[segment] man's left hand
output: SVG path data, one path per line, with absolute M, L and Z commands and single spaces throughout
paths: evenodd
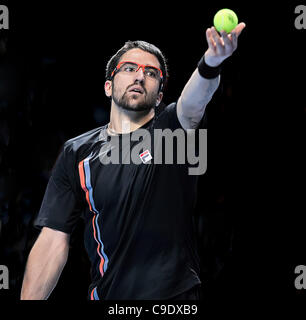
M 246 25 L 242 22 L 243 23 L 239 23 L 228 35 L 225 31 L 221 30 L 220 35 L 219 35 L 214 26 L 206 30 L 206 36 L 207 42 L 209 47 L 205 53 L 205 61 L 207 65 L 214 67 L 219 65 L 227 58 L 232 55 L 237 48 L 238 42 L 238 38 L 240 34 Z

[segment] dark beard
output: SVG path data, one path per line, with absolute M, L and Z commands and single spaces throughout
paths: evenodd
M 152 109 L 154 108 L 156 101 L 157 98 L 155 94 L 151 94 L 149 96 L 144 88 L 145 99 L 142 102 L 135 105 L 131 105 L 130 103 L 130 99 L 133 99 L 132 96 L 128 99 L 127 94 L 129 88 L 127 88 L 126 92 L 118 99 L 114 93 L 112 97 L 117 106 L 125 110 L 139 112 L 143 112 L 147 113 Z

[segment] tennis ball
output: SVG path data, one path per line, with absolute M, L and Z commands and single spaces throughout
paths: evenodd
M 215 14 L 213 22 L 216 29 L 216 30 L 220 32 L 222 30 L 227 31 L 225 32 L 229 33 L 237 26 L 238 22 L 238 18 L 234 11 L 233 11 L 229 9 L 221 9 Z

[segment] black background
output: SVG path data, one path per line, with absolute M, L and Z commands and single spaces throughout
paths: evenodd
M 304 207 L 305 161 L 303 153 L 305 137 L 305 48 L 306 30 L 297 30 L 294 25 L 296 6 L 303 3 L 293 1 L 275 5 L 262 2 L 238 4 L 218 1 L 211 3 L 191 1 L 174 3 L 160 2 L 110 3 L 99 1 L 85 3 L 45 1 L 38 3 L 30 2 L 6 1 L 10 15 L 10 30 L 0 30 L 0 40 L 7 45 L 7 51 L 0 56 L 1 109 L 0 116 L 1 149 L 0 178 L 2 231 L 0 249 L 0 264 L 8 265 L 10 272 L 10 289 L 0 292 L 4 299 L 18 300 L 27 255 L 37 236 L 37 231 L 30 225 L 38 211 L 54 161 L 63 142 L 70 138 L 106 123 L 109 116 L 110 104 L 104 93 L 104 72 L 107 61 L 127 40 L 143 40 L 153 43 L 162 50 L 168 60 L 170 77 L 164 100 L 165 104 L 175 101 L 207 48 L 204 30 L 211 25 L 215 11 L 229 6 L 247 26 L 240 37 L 237 51 L 224 63 L 221 85 L 207 108 L 208 128 L 208 171 L 200 178 L 198 203 L 196 210 L 200 256 L 203 269 L 204 297 L 215 300 L 243 300 L 251 303 L 268 302 L 273 298 L 290 297 L 297 301 L 305 295 L 303 290 L 296 290 L 294 286 L 294 268 L 298 265 L 306 265 Z M 82 248 L 82 227 L 81 222 L 72 239 L 69 259 L 58 285 L 49 300 L 86 300 L 89 268 L 87 259 Z

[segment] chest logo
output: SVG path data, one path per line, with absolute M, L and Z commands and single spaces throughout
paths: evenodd
M 139 155 L 141 160 L 142 160 L 143 163 L 145 163 L 151 160 L 152 158 L 151 154 L 150 154 L 149 150 L 145 150 L 144 152 Z

